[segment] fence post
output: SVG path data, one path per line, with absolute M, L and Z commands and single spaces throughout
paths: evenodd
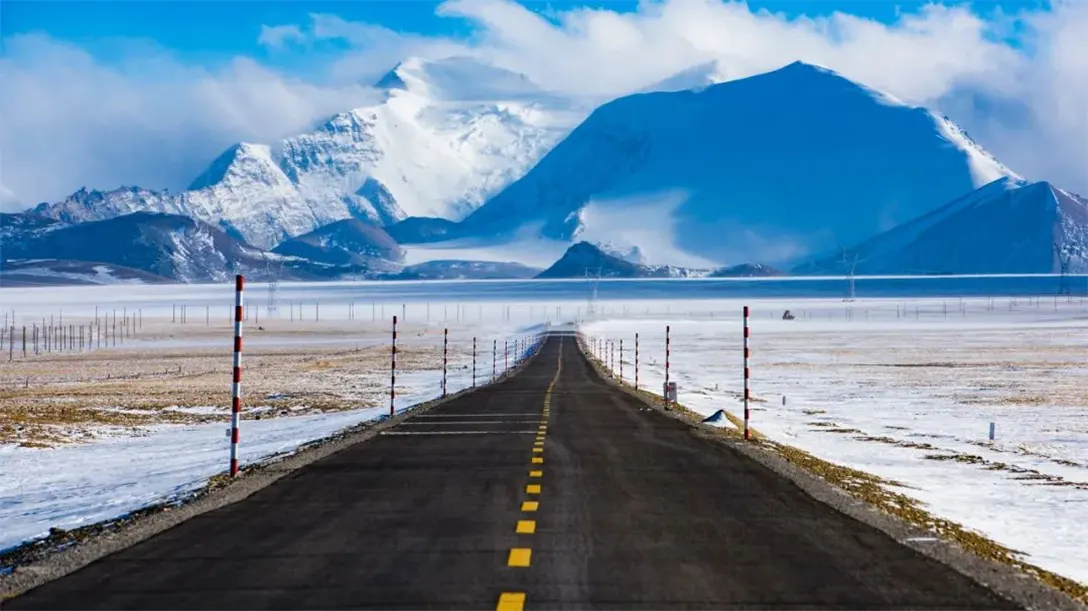
M 615 364 L 615 345 L 613 340 L 608 340 L 608 352 L 610 376 L 614 380 L 616 379 Z
M 749 338 L 750 334 L 749 325 L 749 306 L 743 306 L 743 338 L 744 360 L 744 388 L 743 392 L 744 412 L 744 437 L 746 440 L 750 439 L 750 430 L 749 426 L 750 416 L 750 355 Z
M 395 390 L 396 368 L 397 340 L 397 317 L 395 314 L 392 319 L 392 339 L 391 362 L 391 375 L 390 398 L 390 416 L 395 415 Z
M 243 319 L 243 295 L 244 277 L 240 273 L 236 277 L 235 286 L 236 290 L 235 307 L 234 337 L 232 400 L 231 425 L 231 441 L 229 471 L 231 477 L 237 476 L 239 470 L 238 459 L 239 430 L 241 407 L 241 372 Z
M 634 376 L 634 383 L 636 392 L 639 388 L 639 335 L 637 332 L 635 335 L 635 344 L 634 365 L 635 369 Z
M 443 355 L 443 366 L 442 389 L 442 396 L 444 397 L 448 394 L 447 387 L 447 376 L 448 354 L 448 328 L 444 328 Z
M 472 388 L 475 388 L 476 384 L 476 364 L 477 342 L 477 338 L 473 336 L 472 361 Z
M 669 384 L 670 362 L 670 326 L 666 326 L 665 357 L 665 381 L 663 391 L 665 409 L 668 410 L 670 406 L 668 391 Z

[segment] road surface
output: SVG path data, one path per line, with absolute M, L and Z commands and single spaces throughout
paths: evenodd
M 519 375 L 414 416 L 380 435 L 301 468 L 242 501 L 211 511 L 3 604 L 5 609 L 331 608 L 442 609 L 665 608 L 927 608 L 1016 608 L 958 573 L 903 546 L 886 535 L 812 499 L 793 484 L 723 444 L 697 436 L 689 426 L 648 408 L 600 380 L 570 336 L 554 335 Z

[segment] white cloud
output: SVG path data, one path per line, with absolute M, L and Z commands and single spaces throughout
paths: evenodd
M 298 25 L 291 24 L 287 25 L 273 26 L 262 25 L 260 33 L 258 37 L 258 44 L 264 45 L 274 49 L 280 49 L 286 46 L 288 43 L 304 41 L 306 37 Z
M 350 48 L 319 57 L 326 63 L 300 77 L 288 76 L 243 57 L 215 70 L 188 64 L 163 51 L 143 48 L 121 64 L 104 65 L 81 49 L 40 36 L 12 36 L 0 61 L 0 81 L 6 84 L 0 99 L 0 149 L 5 152 L 1 179 L 24 203 L 57 198 L 83 185 L 106 188 L 135 183 L 151 187 L 182 187 L 221 149 L 239 139 L 266 141 L 300 129 L 324 115 L 360 105 L 367 95 L 363 86 L 404 56 L 470 55 L 525 74 L 546 89 L 602 99 L 642 88 L 687 68 L 715 59 L 725 76 L 737 78 L 772 69 L 798 59 L 821 64 L 908 101 L 933 105 L 947 113 L 1012 168 L 1032 178 L 1045 178 L 1077 191 L 1088 190 L 1088 2 L 1056 2 L 1052 10 L 1006 15 L 981 4 L 983 15 L 962 6 L 930 5 L 889 25 L 840 13 L 818 18 L 796 18 L 750 9 L 745 3 L 719 0 L 669 0 L 643 3 L 635 13 L 580 8 L 543 15 L 507 0 L 449 0 L 438 9 L 440 15 L 469 21 L 473 32 L 464 40 L 395 32 L 379 25 L 348 22 L 334 15 L 312 15 L 309 23 L 263 27 L 259 42 L 283 53 L 312 53 L 311 45 L 332 40 Z M 1022 47 L 1003 42 L 1016 23 Z
M 135 184 L 153 188 L 183 189 L 222 150 L 238 140 L 267 141 L 305 129 L 314 119 L 372 101 L 373 91 L 356 84 L 320 85 L 284 76 L 242 57 L 215 71 L 184 64 L 163 51 L 152 52 L 146 48 L 121 66 L 105 66 L 81 49 L 38 35 L 25 35 L 6 39 L 6 54 L 0 58 L 0 81 L 5 84 L 5 94 L 0 97 L 0 150 L 4 151 L 0 180 L 25 205 L 60 198 L 83 186 L 103 189 Z

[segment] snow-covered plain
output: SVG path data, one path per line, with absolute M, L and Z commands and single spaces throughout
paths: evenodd
M 223 417 L 216 423 L 89 427 L 82 420 L 74 442 L 43 448 L 0 445 L 0 551 L 47 534 L 52 527 L 70 529 L 119 516 L 148 505 L 184 496 L 225 470 L 228 453 L 229 379 L 223 374 L 221 402 L 211 405 L 183 405 L 156 410 Z M 229 286 L 182 286 L 113 287 L 3 290 L 3 309 L 20 324 L 52 317 L 59 323 L 81 325 L 93 318 L 96 305 L 101 316 L 142 313 L 143 327 L 123 344 L 87 352 L 30 356 L 0 370 L 0 383 L 5 388 L 22 387 L 24 377 L 12 367 L 45 363 L 30 380 L 31 390 L 63 394 L 66 387 L 83 393 L 73 404 L 82 410 L 136 412 L 145 417 L 157 411 L 141 409 L 126 397 L 129 407 L 83 406 L 89 396 L 109 396 L 88 382 L 80 383 L 92 366 L 113 363 L 115 376 L 131 358 L 186 357 L 186 377 L 125 379 L 125 392 L 139 394 L 141 385 L 157 398 L 173 382 L 180 393 L 208 370 L 227 370 L 232 333 L 226 311 L 233 292 Z M 483 384 L 493 375 L 492 347 L 498 346 L 494 367 L 500 375 L 505 367 L 504 341 L 510 341 L 510 363 L 514 360 L 513 340 L 543 331 L 544 324 L 506 314 L 504 304 L 472 307 L 470 322 L 468 305 L 445 303 L 356 307 L 338 300 L 336 291 L 315 291 L 269 315 L 266 301 L 250 308 L 246 350 L 262 354 L 295 353 L 307 346 L 323 360 L 330 349 L 363 348 L 388 345 L 390 317 L 401 316 L 398 344 L 409 367 L 397 374 L 397 411 L 441 395 L 441 349 L 444 327 L 451 334 L 448 391 L 454 393 L 473 384 L 471 337 L 479 337 L 476 383 Z M 240 449 L 242 466 L 294 451 L 298 446 L 387 413 L 388 373 L 385 360 L 361 373 L 339 367 L 322 368 L 320 360 L 275 382 L 263 368 L 243 373 L 244 413 Z M 322 413 L 275 415 L 263 401 L 283 398 L 267 391 L 277 389 L 289 398 L 318 375 L 330 385 L 327 401 L 350 404 Z M 0 404 L 0 427 L 26 429 L 25 410 L 16 397 Z M 221 357 L 208 352 L 208 346 L 222 345 Z M 181 307 L 176 302 L 185 303 L 186 323 L 181 325 Z M 299 400 L 305 404 L 314 398 L 312 393 Z M 314 321 L 321 298 L 320 321 Z M 75 377 L 61 375 L 71 368 Z M 243 367 L 256 361 L 244 358 Z
M 1088 371 L 1083 357 L 1088 315 L 1082 300 L 1050 297 L 1014 304 L 1009 300 L 864 300 L 846 304 L 839 300 L 762 300 L 706 303 L 682 316 L 641 316 L 585 322 L 581 329 L 588 336 L 624 342 L 624 378 L 633 382 L 634 336 L 639 332 L 640 386 L 659 391 L 664 380 L 665 326 L 671 326 L 670 379 L 679 382 L 679 402 L 706 416 L 721 408 L 742 415 L 742 304 L 752 306 L 752 427 L 769 437 L 831 461 L 901 483 L 899 491 L 922 502 L 931 513 L 957 522 L 1023 554 L 1028 562 L 1082 582 L 1088 582 L 1088 543 L 1082 523 L 1088 507 Z M 789 322 L 780 319 L 787 308 L 798 318 Z M 988 441 L 989 423 L 995 423 L 996 439 Z
M 754 427 L 764 434 L 828 460 L 894 480 L 935 515 L 952 519 L 1026 555 L 1025 561 L 1088 583 L 1088 547 L 1076 521 L 1088 507 L 1088 402 L 1080 347 L 1087 339 L 1088 302 L 1081 297 L 1000 297 L 1034 288 L 1044 293 L 1058 285 L 1056 279 L 1019 280 L 1010 278 L 875 280 L 857 279 L 858 294 L 994 294 L 990 297 L 867 298 L 851 303 L 802 296 L 842 294 L 843 280 L 601 281 L 594 315 L 587 315 L 589 284 L 583 281 L 282 284 L 278 293 L 279 313 L 267 314 L 267 286 L 249 286 L 248 347 L 269 349 L 278 346 L 378 345 L 385 340 L 392 315 L 400 317 L 403 341 L 434 347 L 444 327 L 460 340 L 473 335 L 490 338 L 481 343 L 483 377 L 490 373 L 489 339 L 507 337 L 529 334 L 546 324 L 578 320 L 586 334 L 625 341 L 624 375 L 631 382 L 634 332 L 640 333 L 642 387 L 661 389 L 665 325 L 672 325 L 672 379 L 679 381 L 681 403 L 708 415 L 721 408 L 740 413 L 742 304 L 752 306 Z M 92 443 L 48 449 L 0 447 L 0 548 L 43 534 L 52 526 L 70 528 L 106 518 L 194 489 L 223 468 L 226 445 L 224 424 L 151 427 L 139 436 L 105 437 Z M 0 311 L 23 324 L 52 315 L 80 321 L 115 308 L 142 311 L 145 328 L 124 349 L 157 350 L 229 343 L 230 285 L 180 285 L 1 290 Z M 279 453 L 384 412 L 369 406 L 332 413 L 245 421 L 241 448 L 244 462 Z M 437 374 L 432 369 L 398 377 L 402 408 L 438 394 Z M 470 384 L 463 350 L 452 367 L 451 391 Z M 187 324 L 170 322 L 185 304 Z M 987 442 L 988 423 L 996 423 L 996 441 Z M 780 321 L 784 309 L 791 309 L 797 320 Z M 763 296 L 744 300 L 732 298 L 746 293 Z

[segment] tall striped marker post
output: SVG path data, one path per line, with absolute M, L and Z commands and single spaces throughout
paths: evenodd
M 395 394 L 396 366 L 397 342 L 397 317 L 395 314 L 392 319 L 392 338 L 391 361 L 391 375 L 390 398 L 390 416 L 395 415 Z
M 664 397 L 664 405 L 666 410 L 668 410 L 670 405 L 668 392 L 669 384 L 670 362 L 670 326 L 666 326 L 665 357 L 665 383 L 663 391 Z
M 447 396 L 447 378 L 448 356 L 448 328 L 444 328 L 443 353 L 443 367 L 442 390 L 442 395 L 443 397 Z
M 497 356 L 497 340 L 493 340 L 492 377 L 492 382 L 494 382 L 496 378 L 496 371 L 497 367 L 496 362 Z
M 509 368 L 509 350 L 508 341 L 504 339 L 504 375 L 506 374 Z
M 637 332 L 635 335 L 635 342 L 634 365 L 635 370 L 634 373 L 634 381 L 635 389 L 638 390 L 639 388 L 639 335 Z
M 472 387 L 475 388 L 476 384 L 476 366 L 477 344 L 477 338 L 473 336 L 472 361 Z
M 235 301 L 233 367 L 231 425 L 231 439 L 229 473 L 231 477 L 236 477 L 239 471 L 238 450 L 240 436 L 239 431 L 241 407 L 241 374 L 243 323 L 243 299 L 244 277 L 236 274 L 235 288 L 236 290 Z
M 750 410 L 749 406 L 750 400 L 750 352 L 749 339 L 750 335 L 749 318 L 749 306 L 743 306 L 743 339 L 744 361 L 744 387 L 743 391 L 744 413 L 744 437 L 746 440 L 750 439 L 750 430 L 749 426 L 750 414 Z

